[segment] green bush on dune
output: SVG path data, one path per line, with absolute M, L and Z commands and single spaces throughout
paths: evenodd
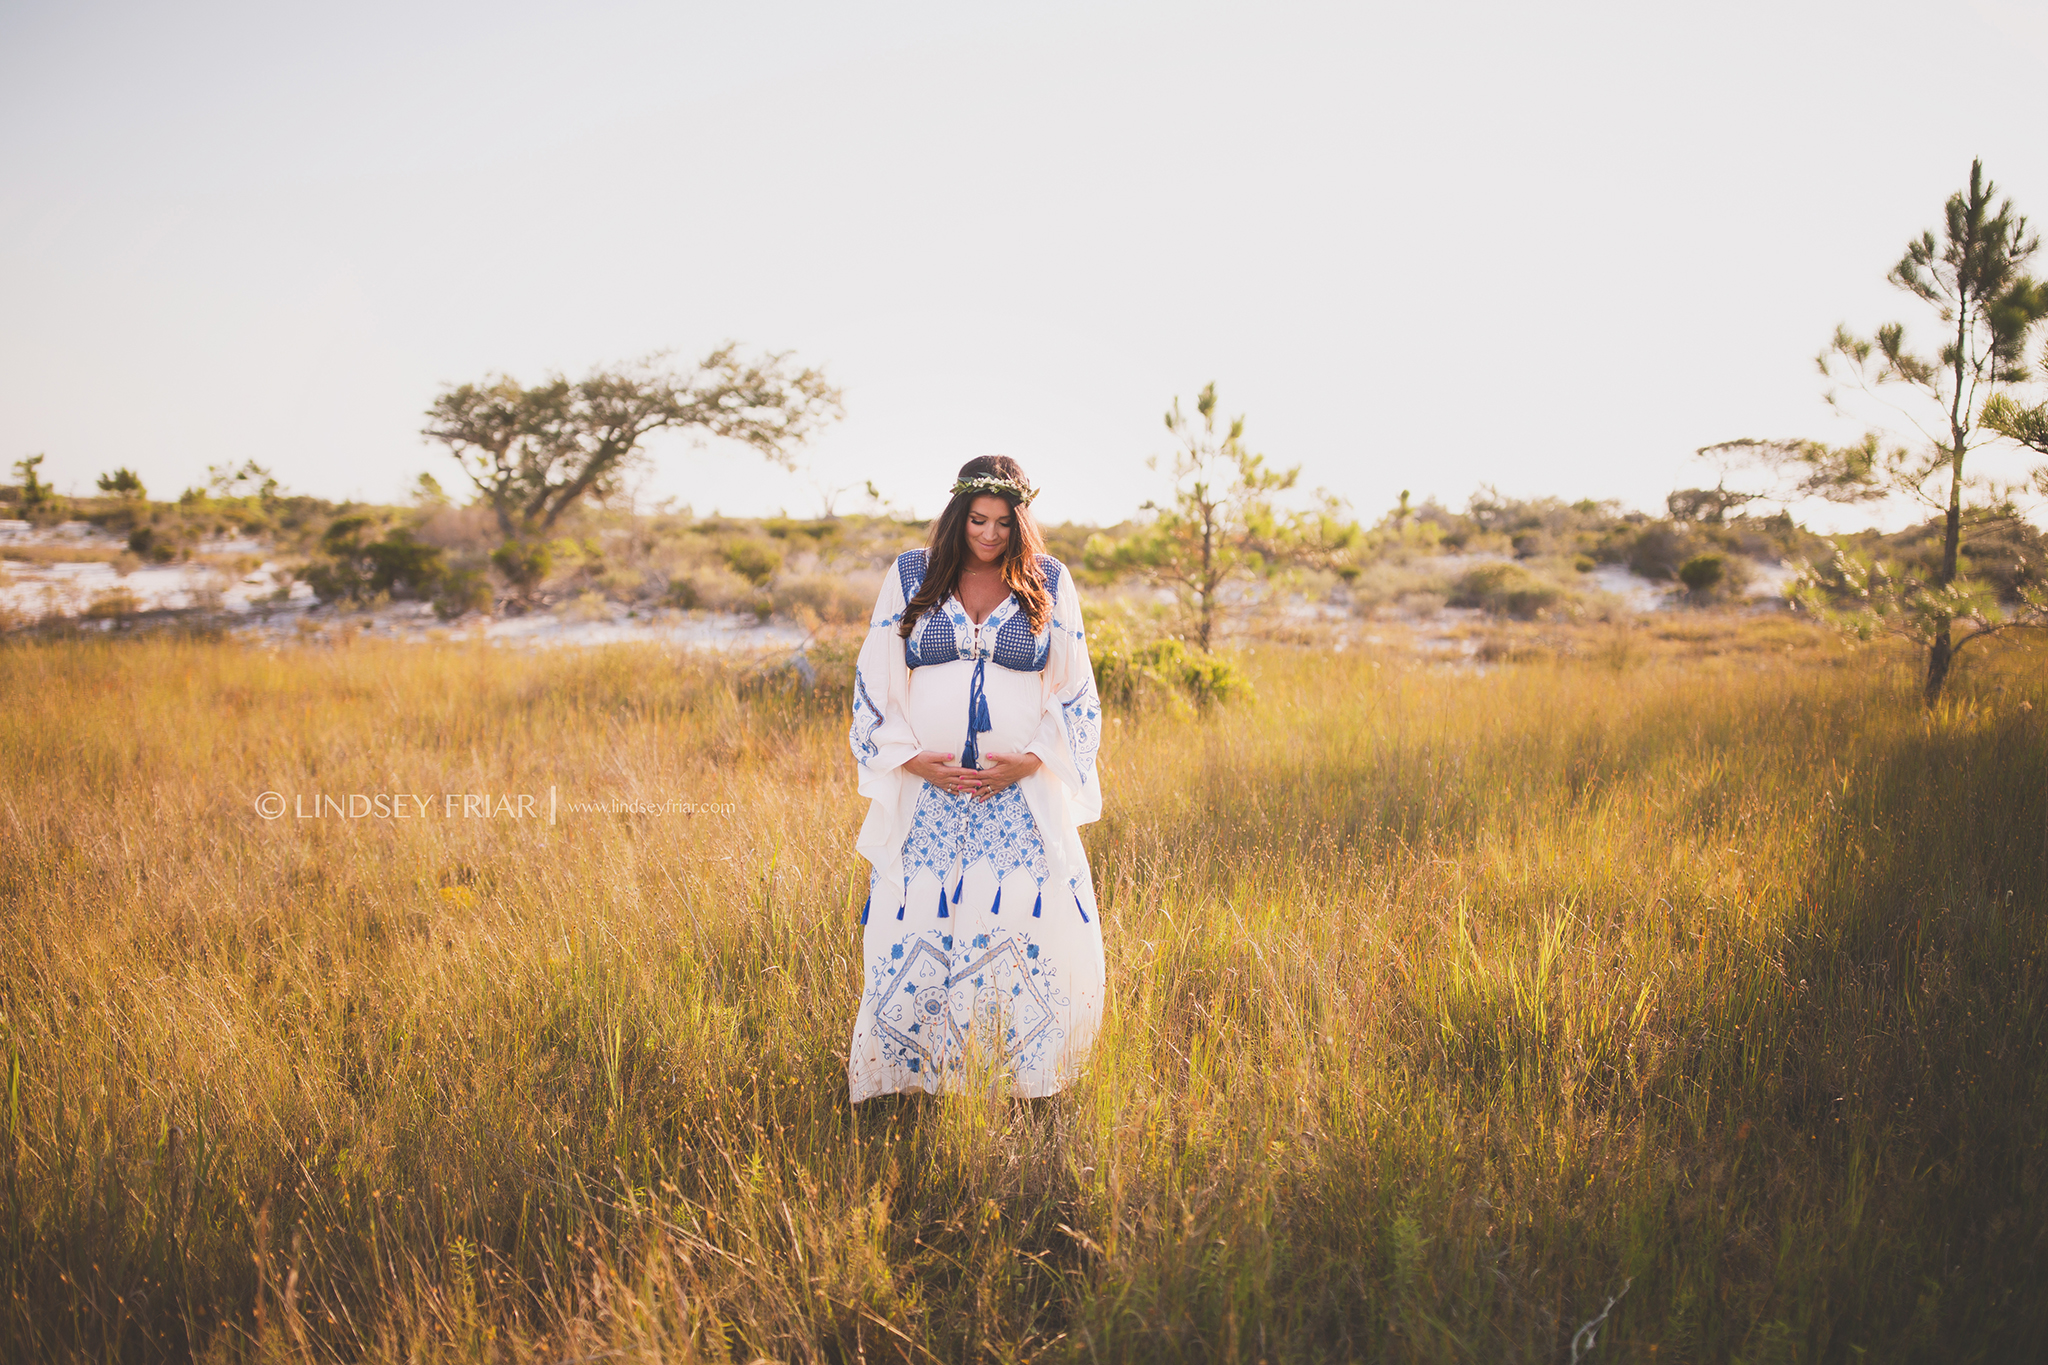
M 1485 563 L 1468 571 L 1457 580 L 1448 604 L 1531 620 L 1556 608 L 1567 596 L 1562 589 L 1513 562 Z
M 1190 648 L 1180 637 L 1153 634 L 1142 621 L 1110 611 L 1094 622 L 1088 642 L 1099 693 L 1108 705 L 1141 707 L 1162 701 L 1177 708 L 1190 704 L 1201 709 L 1248 694 L 1251 684 L 1231 658 Z

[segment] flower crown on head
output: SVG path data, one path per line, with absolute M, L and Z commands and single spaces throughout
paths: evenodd
M 951 488 L 951 495 L 956 497 L 965 494 L 991 494 L 1013 498 L 1019 505 L 1028 505 L 1039 491 L 1024 484 L 990 474 L 984 474 L 960 479 Z

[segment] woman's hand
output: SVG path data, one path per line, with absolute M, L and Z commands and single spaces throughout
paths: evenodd
M 1040 770 L 1042 762 L 1037 755 L 1028 753 L 1010 754 L 992 753 L 984 756 L 985 767 L 978 770 L 964 770 L 964 788 L 973 792 L 977 801 L 986 801 L 1002 790 Z
M 903 763 L 903 769 L 932 785 L 946 791 L 955 793 L 970 789 L 967 784 L 975 775 L 973 771 L 953 764 L 955 754 L 924 751 Z

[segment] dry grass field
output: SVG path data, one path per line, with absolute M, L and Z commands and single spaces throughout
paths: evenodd
M 845 1101 L 864 874 L 850 847 L 860 815 L 832 672 L 808 693 L 727 663 L 630 647 L 571 654 L 357 643 L 263 649 L 195 638 L 0 646 L 0 1055 L 0 1359 L 578 1362 L 623 1361 L 2024 1360 L 2048 1350 L 2048 648 L 2019 646 L 1972 661 L 1940 712 L 1920 710 L 1911 660 L 1847 647 L 1789 621 L 1701 617 L 1490 637 L 1475 669 L 1396 649 L 1249 648 L 1253 696 L 1201 715 L 1160 705 L 1118 716 L 1104 745 L 1106 819 L 1086 831 L 1104 906 L 1112 1008 L 1086 1082 L 1052 1101 Z M 407 814 L 348 816 L 348 797 L 397 793 Z

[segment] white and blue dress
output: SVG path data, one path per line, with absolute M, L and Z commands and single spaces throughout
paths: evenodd
M 919 618 L 908 641 L 898 634 L 903 613 L 925 576 L 925 550 L 900 555 L 882 588 L 856 668 L 850 740 L 861 794 L 871 801 L 856 847 L 872 866 L 864 917 L 865 984 L 847 1064 L 852 1102 L 895 1091 L 963 1089 L 994 1076 L 1015 1096 L 1045 1096 L 1061 1090 L 1083 1065 L 1103 1014 L 1104 964 L 1099 914 L 1078 826 L 1101 815 L 1096 761 L 1102 718 L 1073 575 L 1050 555 L 1039 558 L 1052 606 L 1047 626 L 1035 633 L 1014 594 L 976 625 L 954 595 Z M 963 767 L 990 753 L 1033 753 L 1041 769 L 984 802 L 937 788 L 901 768 L 922 751 L 952 753 Z

